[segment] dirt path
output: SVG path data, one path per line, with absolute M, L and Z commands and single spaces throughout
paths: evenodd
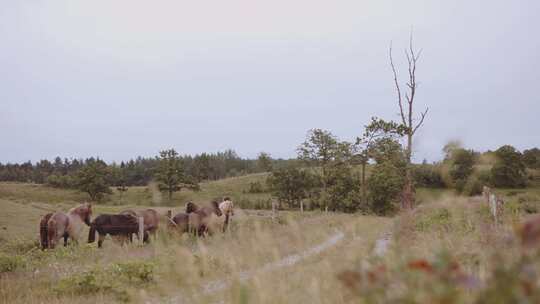
M 292 266 L 309 257 L 319 254 L 328 249 L 334 247 L 344 239 L 345 235 L 342 231 L 337 230 L 334 234 L 325 241 L 300 253 L 287 256 L 275 262 L 269 263 L 255 270 L 241 272 L 238 276 L 240 281 L 244 282 L 259 274 L 266 273 L 286 267 Z M 203 289 L 203 293 L 207 295 L 222 291 L 230 287 L 233 281 L 229 279 L 222 279 L 218 280 L 212 281 L 204 285 Z M 178 294 L 164 301 L 166 303 L 183 303 L 183 298 L 181 294 Z M 146 302 L 149 303 L 159 303 L 157 302 Z M 158 302 L 163 304 L 163 301 Z

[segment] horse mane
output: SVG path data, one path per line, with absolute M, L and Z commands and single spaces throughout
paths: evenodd
M 192 213 L 197 211 L 200 210 L 200 207 L 194 203 L 192 202 L 188 202 L 186 205 L 186 213 Z
M 92 205 L 89 203 L 85 202 L 79 206 L 72 208 L 68 211 L 68 215 L 75 215 L 77 216 L 84 222 L 88 225 L 90 225 L 90 219 L 92 212 Z
M 68 212 L 70 214 L 75 214 L 81 216 L 81 218 L 86 215 L 91 213 L 92 212 L 91 205 L 90 203 L 84 203 L 79 206 L 71 208 Z

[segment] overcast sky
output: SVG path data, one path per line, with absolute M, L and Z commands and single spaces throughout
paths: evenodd
M 410 29 L 414 28 L 415 45 L 424 50 L 417 74 L 420 86 L 415 107 L 418 112 L 429 106 L 429 114 L 415 141 L 415 160 L 440 160 L 442 147 L 448 140 L 459 139 L 468 147 L 480 150 L 494 149 L 503 144 L 511 144 L 521 149 L 540 145 L 540 1 L 533 1 L 338 0 L 328 0 L 124 1 L 0 1 L 0 162 L 36 161 L 43 158 L 99 156 L 108 161 L 127 159 L 138 155 L 155 156 L 161 148 L 175 147 L 180 153 L 212 152 L 232 148 L 245 157 L 254 157 L 263 150 L 275 157 L 294 157 L 296 148 L 311 128 L 328 129 L 343 140 L 354 140 L 372 116 L 398 120 L 398 109 L 388 61 L 388 45 L 393 40 L 396 63 L 403 81 L 406 75 L 404 53 Z

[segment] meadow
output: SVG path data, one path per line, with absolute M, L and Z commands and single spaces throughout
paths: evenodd
M 514 284 L 510 290 L 520 296 L 520 282 L 512 277 L 523 275 L 519 271 L 499 269 L 502 260 L 510 268 L 521 262 L 522 252 L 515 229 L 540 205 L 540 191 L 538 187 L 520 190 L 501 189 L 496 192 L 506 200 L 504 215 L 499 224 L 495 224 L 483 199 L 456 196 L 450 190 L 418 189 L 417 194 L 421 204 L 414 211 L 401 213 L 393 218 L 339 213 L 280 211 L 274 219 L 270 210 L 256 210 L 247 206 L 236 210 L 230 231 L 199 239 L 186 235 L 171 235 L 163 228 L 151 244 L 143 246 L 136 243 L 124 245 L 108 240 L 102 250 L 82 240 L 80 244 L 44 251 L 37 249 L 38 218 L 51 210 L 66 210 L 86 199 L 84 194 L 32 184 L 0 183 L 0 302 L 11 303 L 292 303 L 483 303 L 483 299 L 513 299 L 492 284 Z M 206 182 L 199 192 L 183 191 L 175 194 L 172 202 L 165 201 L 149 187 L 131 187 L 121 199 L 116 192 L 104 203 L 94 205 L 94 214 L 119 212 L 124 209 L 151 207 L 163 215 L 169 210 L 180 212 L 188 200 L 202 203 L 223 195 L 229 195 L 236 199 L 270 199 L 270 193 L 247 194 L 250 182 L 263 180 L 263 174 Z M 504 282 L 495 280 L 495 271 L 506 274 Z M 535 263 L 532 274 L 539 269 Z M 163 218 L 162 227 L 167 225 Z

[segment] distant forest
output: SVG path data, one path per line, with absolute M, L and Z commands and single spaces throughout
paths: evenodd
M 160 162 L 158 156 L 150 158 L 140 157 L 119 163 L 115 162 L 108 164 L 98 158 L 93 157 L 84 159 L 57 157 L 51 161 L 45 159 L 34 163 L 29 161 L 19 164 L 0 164 L 0 181 L 21 182 L 28 182 L 41 184 L 48 183 L 54 186 L 64 187 L 70 185 L 80 169 L 91 163 L 100 163 L 108 168 L 107 173 L 108 184 L 115 186 L 145 186 L 154 178 L 156 168 Z M 179 156 L 185 174 L 192 177 L 199 182 L 209 180 L 214 180 L 254 173 L 269 171 L 270 167 L 277 168 L 284 167 L 296 160 L 272 159 L 267 153 L 261 153 L 257 159 L 241 158 L 234 150 L 227 150 L 223 152 L 198 154 L 194 156 L 188 155 Z

